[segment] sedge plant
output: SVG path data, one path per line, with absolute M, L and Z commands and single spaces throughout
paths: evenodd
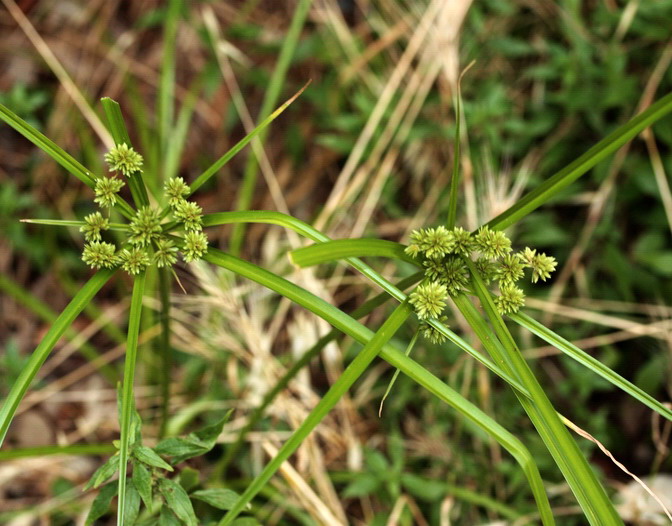
M 496 421 L 415 360 L 392 343 L 400 328 L 416 317 L 419 335 L 444 348 L 464 351 L 504 381 L 512 389 L 574 495 L 588 523 L 595 525 L 623 524 L 606 491 L 525 359 L 506 325 L 507 318 L 532 332 L 670 421 L 672 412 L 658 401 L 523 312 L 524 293 L 518 282 L 527 274 L 533 283 L 548 279 L 557 265 L 554 258 L 527 246 L 516 252 L 503 231 L 542 205 L 651 124 L 672 111 L 671 93 L 618 129 L 488 223 L 471 233 L 456 225 L 458 171 L 454 170 L 447 224 L 415 230 L 407 245 L 376 239 L 334 240 L 295 217 L 271 211 L 241 211 L 204 214 L 192 195 L 295 99 L 289 100 L 190 184 L 173 173 L 163 181 L 145 178 L 143 153 L 133 147 L 118 104 L 109 98 L 102 101 L 115 146 L 104 155 L 110 173 L 95 174 L 6 107 L 0 105 L 0 117 L 91 189 L 97 210 L 76 221 L 38 220 L 34 223 L 78 227 L 85 240 L 81 261 L 96 271 L 56 319 L 5 398 L 0 413 L 0 442 L 4 439 L 19 404 L 54 346 L 100 289 L 117 273 L 126 273 L 133 282 L 126 337 L 123 383 L 119 390 L 120 437 L 112 457 L 93 476 L 87 488 L 101 488 L 89 516 L 89 524 L 107 512 L 113 498 L 117 497 L 117 524 L 198 524 L 192 501 L 203 500 L 223 511 L 220 526 L 232 525 L 315 428 L 376 359 L 382 358 L 496 441 L 517 461 L 534 497 L 540 521 L 546 526 L 556 523 L 536 461 L 526 446 L 507 429 L 507 422 Z M 145 295 L 157 293 L 161 307 L 162 341 L 160 352 L 169 353 L 170 343 L 168 300 L 173 266 L 180 258 L 187 264 L 200 259 L 274 291 L 330 323 L 335 330 L 305 354 L 265 399 L 218 465 L 220 476 L 269 400 L 338 332 L 360 342 L 364 346 L 267 465 L 238 494 L 226 489 L 199 489 L 199 478 L 186 468 L 173 478 L 176 464 L 211 450 L 227 418 L 185 437 L 164 437 L 154 449 L 143 445 L 142 422 L 136 410 L 133 389 Z M 342 260 L 383 290 L 382 294 L 351 315 L 286 279 L 235 255 L 208 245 L 207 229 L 221 224 L 268 223 L 290 229 L 315 243 L 289 253 L 294 264 L 303 267 Z M 416 266 L 419 272 L 395 285 L 363 261 L 362 257 L 398 258 Z M 452 304 L 479 338 L 487 355 L 476 349 L 447 326 L 445 314 Z M 356 319 L 390 299 L 397 304 L 375 331 Z M 163 417 L 167 416 L 167 367 L 163 383 Z M 173 119 L 164 100 L 161 127 Z M 121 196 L 126 185 L 130 191 L 131 203 Z M 407 294 L 403 289 L 418 284 Z M 118 481 L 108 482 L 117 472 Z

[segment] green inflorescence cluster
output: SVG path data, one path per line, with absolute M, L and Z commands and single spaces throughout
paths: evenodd
M 487 284 L 495 282 L 500 292 L 493 300 L 501 314 L 516 313 L 525 303 L 525 293 L 515 284 L 524 276 L 526 269 L 531 269 L 531 283 L 546 280 L 555 269 L 557 264 L 555 259 L 528 247 L 519 252 L 513 252 L 510 239 L 502 231 L 495 231 L 484 225 L 475 235 L 459 227 L 450 229 L 441 226 L 434 228 L 419 229 L 411 233 L 410 243 L 404 251 L 409 255 L 420 260 L 424 268 L 425 278 L 410 295 L 409 300 L 421 321 L 420 330 L 424 337 L 435 343 L 442 343 L 445 337 L 426 322 L 434 318 L 442 322 L 446 319 L 442 314 L 447 304 L 448 297 L 470 292 L 470 274 L 465 258 L 471 260 L 480 276 Z
M 120 246 L 102 240 L 102 233 L 110 228 L 110 222 L 99 211 L 88 215 L 84 219 L 85 224 L 80 228 L 86 241 L 81 259 L 93 269 L 120 267 L 131 275 L 137 275 L 153 264 L 160 268 L 171 267 L 177 260 L 180 251 L 185 262 L 197 261 L 207 252 L 208 238 L 202 230 L 202 209 L 198 204 L 185 198 L 192 192 L 182 177 L 175 177 L 168 180 L 164 186 L 164 194 L 170 213 L 166 214 L 153 206 L 143 206 L 138 209 L 125 230 L 128 235 L 126 241 Z M 127 144 L 121 144 L 109 151 L 104 157 L 112 172 L 120 172 L 129 178 L 138 173 L 142 173 L 143 157 Z M 102 209 L 110 210 L 117 202 L 119 193 L 125 183 L 121 178 L 104 176 L 96 180 L 94 202 Z M 184 231 L 182 237 L 174 233 Z

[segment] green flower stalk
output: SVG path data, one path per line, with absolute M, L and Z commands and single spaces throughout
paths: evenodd
M 93 242 L 86 244 L 82 255 L 82 260 L 88 265 L 94 269 L 107 268 L 112 268 L 117 265 L 116 248 L 113 244 L 104 242 L 94 241 Z
M 177 207 L 180 203 L 185 202 L 185 197 L 191 192 L 190 188 L 181 177 L 172 177 L 164 184 L 164 189 L 168 204 L 172 208 Z
M 430 281 L 418 286 L 409 296 L 409 303 L 414 306 L 417 314 L 420 319 L 437 318 L 439 317 L 446 305 L 446 300 L 448 293 L 446 286 L 436 282 Z
M 109 220 L 103 217 L 100 212 L 95 212 L 84 217 L 85 225 L 80 228 L 80 232 L 84 233 L 85 240 L 90 242 L 95 241 L 102 241 L 101 231 L 108 230 L 109 228 Z
M 121 179 L 102 177 L 96 180 L 95 189 L 95 195 L 94 202 L 102 208 L 111 208 L 117 203 L 117 195 L 125 183 Z
M 199 259 L 207 252 L 208 240 L 205 234 L 200 231 L 192 231 L 187 232 L 184 237 L 184 245 L 182 249 L 183 258 L 185 262 L 191 262 Z
M 109 166 L 111 171 L 121 172 L 123 174 L 128 177 L 132 176 L 135 172 L 142 172 L 143 161 L 143 157 L 131 147 L 129 147 L 125 142 L 111 149 L 104 157 Z

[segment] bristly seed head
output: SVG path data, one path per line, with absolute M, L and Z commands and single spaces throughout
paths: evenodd
M 169 206 L 173 208 L 177 207 L 181 202 L 185 201 L 185 197 L 191 192 L 190 188 L 181 177 L 172 177 L 165 183 L 164 188 L 165 194 L 167 198 Z
M 79 228 L 84 235 L 86 241 L 102 241 L 101 231 L 107 230 L 109 227 L 109 220 L 103 217 L 99 212 L 95 212 L 84 217 L 85 225 Z
M 82 256 L 82 260 L 88 265 L 94 269 L 107 268 L 113 268 L 117 263 L 117 258 L 115 254 L 116 248 L 113 244 L 104 242 L 94 241 L 93 242 L 86 244 Z
M 430 281 L 420 285 L 409 295 L 409 301 L 415 308 L 417 314 L 420 319 L 435 318 L 439 317 L 446 305 L 446 298 L 448 294 L 446 286 L 439 283 Z
M 446 287 L 450 296 L 455 296 L 463 292 L 468 287 L 469 281 L 469 272 L 462 258 L 458 257 L 450 257 L 445 261 L 444 268 L 444 275 L 441 281 Z
M 177 255 L 178 249 L 171 240 L 164 238 L 159 238 L 155 244 L 154 261 L 159 268 L 168 267 L 172 266 L 177 260 Z
M 202 208 L 197 203 L 189 201 L 183 200 L 173 209 L 173 214 L 177 220 L 183 223 L 186 230 L 202 230 Z
M 129 249 L 123 249 L 119 254 L 119 260 L 123 269 L 131 275 L 136 275 L 145 270 L 150 263 L 150 258 L 144 249 L 136 246 Z
M 202 231 L 187 231 L 184 237 L 184 245 L 182 249 L 183 258 L 185 262 L 189 262 L 198 260 L 207 252 L 208 246 L 208 240 L 206 236 Z
M 511 242 L 504 232 L 491 230 L 488 226 L 483 226 L 478 231 L 474 238 L 474 242 L 476 249 L 480 251 L 485 257 L 492 259 L 500 258 L 511 252 Z
M 102 208 L 111 208 L 117 203 L 117 194 L 125 184 L 122 180 L 115 178 L 101 177 L 96 180 L 95 189 L 95 195 L 94 202 Z
M 451 253 L 462 256 L 469 257 L 474 247 L 474 242 L 472 238 L 471 233 L 460 227 L 454 227 L 451 233 L 452 235 L 453 245 Z
M 525 303 L 525 296 L 523 290 L 511 284 L 500 285 L 501 295 L 495 297 L 494 301 L 499 313 L 503 315 L 517 312 Z
M 426 321 L 422 321 L 420 324 L 419 329 L 423 337 L 427 339 L 434 344 L 441 344 L 445 342 L 447 338 L 444 334 L 432 326 Z M 446 316 L 441 316 L 438 320 L 441 324 L 448 326 L 447 322 L 448 318 Z
M 109 152 L 105 154 L 104 158 L 111 170 L 120 172 L 129 177 L 136 172 L 142 172 L 143 158 L 139 153 L 125 143 L 122 143 L 112 148 Z
M 506 254 L 497 264 L 497 277 L 501 284 L 513 284 L 524 276 L 524 265 L 519 255 L 517 254 Z
M 542 253 L 537 254 L 535 250 L 526 247 L 520 256 L 526 266 L 531 268 L 533 272 L 532 277 L 532 283 L 537 283 L 540 278 L 544 282 L 556 268 L 557 262 L 555 258 Z
M 137 211 L 136 215 L 133 219 L 130 224 L 131 235 L 129 240 L 132 244 L 144 246 L 149 245 L 152 240 L 158 239 L 162 232 L 162 228 L 160 222 L 159 212 L 153 209 L 149 206 L 144 206 Z

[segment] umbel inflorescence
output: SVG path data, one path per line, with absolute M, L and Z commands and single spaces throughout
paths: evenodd
M 175 263 L 180 251 L 185 262 L 197 261 L 207 252 L 208 240 L 202 229 L 202 209 L 198 204 L 185 199 L 192 191 L 182 178 L 175 177 L 168 180 L 163 187 L 168 208 L 165 213 L 160 209 L 147 205 L 139 208 L 128 225 L 115 225 L 127 234 L 126 239 L 119 244 L 103 241 L 103 232 L 111 228 L 110 221 L 99 212 L 87 215 L 80 230 L 84 235 L 86 242 L 81 259 L 94 269 L 120 267 L 131 275 L 137 275 L 153 264 L 160 268 L 170 267 Z M 135 177 L 142 172 L 143 157 L 127 144 L 121 144 L 109 151 L 104 157 L 112 172 L 120 172 L 127 177 Z M 109 211 L 117 202 L 119 192 L 126 183 L 115 175 L 108 177 L 104 176 L 96 180 L 94 202 L 102 209 Z
M 436 228 L 419 229 L 411 233 L 410 243 L 404 251 L 409 255 L 420 260 L 424 268 L 425 279 L 410 295 L 410 301 L 422 322 L 421 331 L 425 337 L 436 343 L 443 341 L 443 336 L 425 321 L 433 318 L 443 322 L 442 314 L 446 306 L 448 297 L 470 292 L 470 274 L 465 258 L 469 258 L 482 279 L 488 284 L 496 283 L 500 293 L 493 299 L 501 314 L 515 313 L 524 305 L 525 299 L 524 291 L 515 284 L 524 276 L 526 269 L 531 269 L 531 282 L 545 281 L 556 268 L 556 259 L 529 248 L 513 253 L 510 240 L 502 231 L 496 231 L 484 226 L 474 235 L 460 227 L 450 229 L 440 226 Z

